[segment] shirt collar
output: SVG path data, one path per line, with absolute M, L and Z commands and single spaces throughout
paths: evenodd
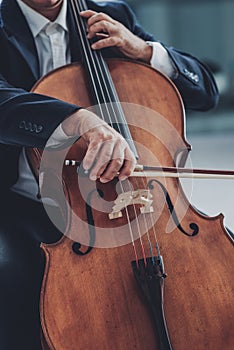
M 30 7 L 21 0 L 16 0 L 22 11 L 26 19 L 34 37 L 35 38 L 46 25 L 50 23 L 55 23 L 59 25 L 66 31 L 68 31 L 67 23 L 66 19 L 67 9 L 67 0 L 63 0 L 63 3 L 61 9 L 57 18 L 52 22 L 48 19 L 37 12 Z

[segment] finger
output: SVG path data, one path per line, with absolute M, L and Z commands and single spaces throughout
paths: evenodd
M 83 159 L 83 167 L 85 170 L 89 170 L 92 167 L 96 160 L 99 152 L 102 145 L 100 142 L 92 141 L 89 145 L 85 155 Z
M 107 167 L 112 159 L 112 155 L 114 147 L 114 145 L 113 141 L 106 141 L 106 142 L 102 144 L 102 147 L 96 157 L 96 161 L 93 166 L 90 173 L 90 178 L 91 180 L 95 180 L 99 178 L 104 173 L 105 173 Z
M 96 33 L 96 36 L 101 39 L 108 38 L 109 36 L 109 34 L 102 32 L 98 33 Z
M 129 177 L 134 170 L 137 162 L 135 157 L 131 150 L 130 150 L 128 146 L 125 151 L 125 160 L 123 165 L 119 172 L 119 176 L 118 177 L 120 181 L 122 181 Z
M 126 143 L 124 140 L 120 139 L 116 142 L 111 159 L 108 164 L 104 170 L 100 175 L 100 181 L 104 183 L 110 181 L 116 176 L 123 165 L 124 161 L 125 153 Z
M 88 11 L 84 11 L 80 12 L 80 15 L 83 17 L 88 19 L 87 23 L 89 27 L 90 26 L 94 24 L 103 20 L 105 20 L 111 23 L 115 23 L 115 19 L 114 21 L 111 17 L 104 13 L 100 12 L 96 12 L 91 10 L 86 10 Z
M 92 16 L 93 16 L 98 13 L 92 10 L 84 10 L 86 11 L 81 11 L 80 14 L 80 16 L 88 19 L 89 18 Z
M 88 28 L 88 34 L 87 36 L 89 39 L 93 37 L 98 33 L 104 32 L 105 33 L 112 33 L 113 29 L 113 24 L 112 24 L 109 22 L 104 20 L 99 22 L 98 22 L 94 24 L 89 27 Z
M 107 36 L 109 37 L 105 37 L 99 38 L 101 39 L 95 42 L 96 43 L 91 44 L 91 48 L 94 50 L 98 50 L 103 48 L 108 47 L 118 46 L 118 39 L 114 37 L 111 37 Z
M 100 177 L 100 182 L 104 183 L 108 182 L 112 180 L 116 177 L 118 176 L 119 169 L 121 168 L 124 162 L 124 160 L 119 158 L 120 159 L 115 159 L 109 162 L 106 166 Z

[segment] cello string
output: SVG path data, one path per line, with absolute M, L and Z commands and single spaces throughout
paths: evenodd
M 110 77 L 110 74 L 105 74 L 106 78 L 103 77 L 104 86 L 107 92 L 107 94 L 109 98 L 109 104 L 112 108 L 113 115 L 115 116 L 115 121 L 118 127 L 118 119 L 109 93 L 109 89 L 107 88 L 106 79 L 107 79 L 110 86 L 111 90 L 112 91 L 116 92 L 112 78 L 108 79 Z M 143 244 L 139 221 L 137 213 L 135 204 L 133 204 L 133 208 L 135 216 L 137 228 L 138 230 L 138 235 L 140 242 L 141 249 L 143 257 L 146 266 L 146 258 L 145 249 Z M 103 75 L 103 71 L 105 72 L 107 71 L 107 67 L 104 61 L 101 56 L 98 56 L 102 59 L 96 59 L 97 63 L 101 76 Z M 122 118 L 122 124 L 126 124 L 126 120 L 123 116 L 123 112 L 118 103 L 117 102 L 118 111 L 118 115 L 123 117 Z M 130 221 L 128 210 L 126 206 L 125 205 L 125 209 L 127 214 L 129 225 Z M 130 225 L 130 229 L 132 241 L 132 243 L 134 239 L 132 231 L 131 225 Z M 136 259 L 138 262 L 138 258 L 136 252 L 135 246 L 134 244 L 134 248 Z M 121 182 L 120 181 L 120 186 L 123 194 L 123 191 L 124 193 L 123 187 Z M 118 100 L 117 93 L 114 100 L 116 101 Z M 131 192 L 131 187 L 129 181 L 128 182 L 130 190 Z M 138 182 L 138 178 L 137 181 L 135 179 L 135 183 Z M 100 52 L 94 52 L 97 54 Z M 119 128 L 119 132 L 121 133 L 121 131 Z M 146 230 L 148 234 L 147 226 Z M 85 10 L 85 5 L 84 8 Z M 129 139 L 131 138 L 130 136 Z
M 76 11 L 77 9 L 77 5 L 79 5 L 75 3 L 75 0 L 70 0 L 71 4 L 73 10 L 74 18 L 79 35 L 83 52 L 85 57 L 85 59 L 89 73 L 90 78 L 92 82 L 92 86 L 94 90 L 93 92 L 94 92 L 97 103 L 100 109 L 101 116 L 101 119 L 105 120 L 103 111 L 102 110 L 102 106 L 99 96 L 100 92 L 102 92 L 101 84 L 99 84 L 99 91 L 98 88 L 96 85 L 94 77 L 91 66 L 90 61 L 88 58 L 87 48 L 84 41 L 85 35 L 82 31 L 81 29 L 82 29 L 80 25 L 79 24 L 79 18 Z M 91 55 L 91 59 L 92 61 L 92 57 Z M 97 78 L 98 80 L 98 75 Z
M 153 215 L 150 211 L 149 216 L 149 218 L 151 222 L 150 225 L 151 229 L 152 229 L 155 242 L 155 246 L 157 253 L 158 257 L 160 254 L 160 252 L 158 246 L 158 240 L 156 230 L 154 223 Z M 152 239 L 149 239 L 149 243 L 151 251 L 151 257 L 153 260 L 154 256 L 153 251 L 153 246 L 151 240 Z M 145 188 L 148 188 L 146 181 L 147 183 L 147 177 L 144 177 L 144 180 L 142 177 L 142 180 L 145 184 Z
M 135 204 L 134 203 L 133 208 L 134 212 L 137 226 L 141 249 L 143 257 L 146 266 L 146 255 L 141 233 L 140 226 Z M 103 59 L 99 59 L 98 58 L 97 63 L 101 77 L 103 73 L 103 71 L 106 72 L 107 68 L 107 67 Z M 112 104 L 111 98 L 109 94 L 109 90 L 107 87 L 106 83 L 106 79 L 105 80 L 103 76 L 103 80 L 105 88 L 106 88 L 109 99 L 110 106 L 112 107 L 113 115 L 115 116 L 115 120 L 118 126 L 117 120 L 116 113 L 113 107 L 113 102 Z M 150 248 L 151 254 L 152 256 L 152 245 L 150 241 L 148 226 L 146 221 L 145 214 L 143 214 L 146 232 L 147 232 L 148 239 L 148 243 Z M 111 87 L 111 91 L 116 91 L 113 83 L 112 79 L 109 79 L 108 82 L 109 83 Z M 121 105 L 117 104 L 118 109 L 118 113 L 121 117 L 123 113 L 121 109 L 120 111 L 120 106 Z M 129 215 L 127 208 L 125 208 L 127 214 L 128 220 L 130 222 Z M 130 227 L 131 236 L 133 242 L 133 239 L 132 228 Z M 126 123 L 126 119 L 122 117 L 122 123 Z M 120 184 L 122 192 L 123 192 L 123 188 L 121 182 L 120 183 Z M 106 78 L 111 77 L 109 76 L 111 75 L 107 74 L 106 73 Z M 135 184 L 139 181 L 135 179 Z M 135 246 L 134 244 L 135 256 L 136 254 Z M 117 101 L 118 98 L 116 96 L 115 100 Z M 86 9 L 85 5 L 82 9 Z M 98 51 L 94 53 L 98 54 Z M 128 188 L 131 188 L 130 184 Z M 136 186 L 137 189 L 140 186 Z M 118 131 L 121 133 L 121 130 Z M 100 58 L 102 58 L 101 55 Z M 137 258 L 136 261 L 138 260 Z
M 81 29 L 79 29 L 80 33 L 82 36 L 85 51 L 86 61 L 88 56 L 92 62 L 92 67 L 89 63 L 89 72 L 92 76 L 92 81 L 95 85 L 95 78 L 100 87 L 95 89 L 97 94 L 99 90 L 102 95 L 98 100 L 99 108 L 105 109 L 107 113 L 108 119 L 107 121 L 102 111 L 102 119 L 105 120 L 117 131 L 125 138 L 136 157 L 137 157 L 137 152 L 135 146 L 133 142 L 132 137 L 127 124 L 123 110 L 119 101 L 118 96 L 106 63 L 105 62 L 99 49 L 96 51 L 91 49 L 90 42 L 87 38 L 86 31 L 86 24 L 79 14 L 81 10 L 86 10 L 87 6 L 84 0 L 79 2 L 73 5 L 76 6 L 76 21 L 78 26 L 80 20 L 80 26 L 82 27 L 83 33 L 81 33 Z M 103 102 L 103 106 L 100 105 L 100 98 Z
M 155 242 L 155 246 L 158 254 L 159 252 L 157 248 L 158 240 L 157 241 L 157 236 L 155 228 L 153 221 L 153 216 L 151 212 L 147 214 L 150 219 L 152 225 L 148 224 L 147 216 L 146 213 L 143 213 L 143 218 L 145 229 L 146 234 L 147 232 L 147 237 L 150 254 L 151 258 L 154 259 L 153 248 L 153 246 L 150 235 L 150 229 L 152 229 Z M 142 188 L 146 189 L 146 191 L 148 187 L 146 183 L 146 177 L 140 177 L 142 184 L 143 182 Z M 138 189 L 139 187 L 139 183 L 137 183 Z M 136 182 L 136 177 L 135 179 L 135 184 Z M 144 250 L 146 249 L 144 248 L 143 248 Z M 146 260 L 145 263 L 146 265 Z M 144 253 L 145 255 L 145 252 Z
M 90 47 L 88 39 L 86 45 L 85 45 L 83 40 L 82 39 L 83 47 L 85 49 L 86 57 L 88 56 L 86 50 L 90 51 L 89 54 L 93 62 L 93 65 L 96 70 L 96 64 L 94 63 L 94 59 L 97 53 L 93 53 Z M 134 204 L 133 208 L 134 207 L 135 216 L 137 224 L 138 231 L 138 235 L 140 239 L 142 249 L 142 253 L 145 258 L 145 253 L 141 238 L 139 222 L 138 217 L 136 214 L 136 208 Z M 116 122 L 117 120 L 116 115 L 110 96 L 108 88 L 107 90 L 107 86 L 106 83 L 105 86 L 107 93 L 108 98 L 109 96 L 109 101 L 112 108 L 113 114 L 115 116 Z M 83 9 L 82 6 L 82 2 L 81 0 L 80 7 L 78 3 L 77 6 L 76 10 L 79 11 L 87 9 L 83 1 Z M 104 62 L 101 58 L 100 60 L 96 60 L 98 64 L 100 73 L 104 82 L 105 83 L 105 82 L 104 76 L 103 76 L 101 67 L 99 63 L 100 62 Z M 84 33 L 86 33 L 85 24 L 84 26 L 84 21 L 81 21 L 82 28 Z M 100 85 L 100 89 L 102 93 L 103 97 L 103 99 L 105 99 L 105 95 L 103 91 L 103 89 Z M 126 212 L 128 217 L 128 221 L 130 226 L 128 209 L 125 207 Z M 112 82 L 113 91 L 115 91 L 112 79 L 109 80 Z M 102 68 L 106 70 L 106 66 L 104 63 Z M 76 15 L 77 26 L 78 24 L 78 16 Z M 112 124 L 112 122 L 110 117 L 109 115 L 110 124 Z M 133 234 L 131 233 L 131 238 L 133 241 Z M 99 85 L 101 84 L 100 79 L 98 79 Z M 130 233 L 132 230 L 132 228 L 129 226 L 130 230 Z M 121 184 L 121 189 L 123 193 L 123 190 L 122 186 Z M 110 75 L 106 74 L 107 78 Z M 94 84 L 95 83 L 95 79 L 93 79 Z M 93 74 L 91 69 L 91 74 Z M 84 34 L 85 39 L 86 35 Z M 119 104 L 116 105 L 119 107 Z M 123 122 L 126 123 L 126 121 Z
M 142 253 L 143 259 L 146 266 L 146 257 L 145 248 L 143 243 L 141 231 L 140 226 L 140 224 L 137 213 L 136 206 L 137 205 L 133 204 L 133 208 L 136 221 L 136 224 L 138 229 L 140 245 Z M 130 189 L 132 187 L 130 182 L 128 179 L 127 182 L 129 186 Z
M 90 76 L 91 74 L 92 82 L 95 86 L 95 91 L 97 94 L 97 98 L 98 96 L 98 89 L 95 84 L 95 80 L 93 77 L 93 73 L 89 62 L 88 61 L 88 55 L 87 51 L 88 49 L 90 55 L 90 59 L 93 61 L 93 65 L 96 71 L 96 66 L 93 57 L 95 57 L 94 53 L 91 50 L 88 40 L 86 40 L 86 46 L 85 43 L 84 38 L 86 38 L 86 36 L 84 33 L 86 33 L 86 30 L 84 26 L 84 22 L 80 20 L 83 31 L 83 33 L 82 32 L 79 23 L 78 16 L 77 14 L 79 10 L 84 10 L 81 8 L 79 8 L 79 3 L 75 4 L 74 0 L 71 0 L 72 4 L 73 11 L 78 31 L 81 37 L 81 44 L 86 58 L 89 71 Z M 125 209 L 130 235 L 133 247 L 136 259 L 138 262 L 138 258 L 134 240 L 132 229 L 130 222 L 130 218 L 128 209 L 126 205 L 125 204 Z M 98 75 L 97 76 L 98 80 L 101 93 L 102 93 L 103 99 L 105 102 L 105 97 Z M 120 185 L 122 193 L 123 193 L 123 188 L 120 180 Z M 100 102 L 100 99 L 99 98 L 96 100 Z M 112 125 L 111 119 L 110 117 L 110 122 Z M 138 220 L 137 216 L 136 219 Z M 140 232 L 139 235 L 140 237 Z
M 108 105 L 111 107 L 112 113 L 116 127 L 115 129 L 121 134 L 121 130 L 118 124 L 126 125 L 126 120 L 121 106 L 119 102 L 117 94 L 114 86 L 113 81 L 110 76 L 109 71 L 105 62 L 99 51 L 93 51 L 90 46 L 88 39 L 87 40 L 87 47 L 89 54 L 93 61 L 93 66 L 95 70 L 96 76 L 100 79 L 98 79 L 101 91 L 103 96 L 103 100 L 105 100 L 105 94 L 108 98 Z M 78 3 L 77 6 L 80 11 L 88 9 L 86 4 L 84 0 L 80 2 L 80 7 Z M 113 122 L 111 117 L 111 113 L 106 105 L 106 107 L 108 114 L 108 119 L 109 124 L 113 127 Z M 132 141 L 132 138 L 128 128 L 124 130 L 127 132 L 127 138 Z M 84 21 L 80 21 L 83 28 L 83 32 L 86 33 L 86 29 Z M 103 86 L 101 84 L 100 77 L 102 78 L 102 82 Z M 113 93 L 111 98 L 110 91 Z M 98 67 L 98 73 L 96 72 Z M 107 103 L 107 101 L 104 102 Z
M 97 56 L 98 52 L 93 53 L 88 42 L 88 43 L 87 47 L 90 52 L 90 56 L 93 60 L 94 62 L 94 58 L 96 58 L 96 64 L 93 62 L 94 68 L 98 65 L 99 71 L 99 75 L 101 76 L 104 83 L 104 86 L 107 92 L 107 96 L 109 97 L 109 104 L 112 108 L 113 115 L 115 116 L 116 125 L 118 126 L 118 124 L 115 109 L 113 108 L 113 104 L 110 97 L 109 90 L 107 87 L 106 80 L 111 75 L 107 74 L 106 75 L 106 79 L 104 78 L 103 71 L 107 72 L 107 67 L 101 56 L 98 57 L 101 59 L 97 59 L 96 54 Z M 145 263 L 146 263 L 145 252 L 145 251 L 142 240 L 142 236 L 140 233 L 140 227 L 138 217 L 136 213 L 136 209 L 135 205 L 133 205 L 138 231 L 138 235 L 140 239 L 141 248 Z M 150 248 L 151 254 L 152 256 L 152 246 L 148 232 L 147 223 L 146 224 L 145 213 L 144 215 L 144 220 L 148 237 L 148 243 Z M 115 91 L 115 90 L 112 79 L 109 79 L 108 82 L 111 87 L 111 91 Z M 118 113 L 121 117 L 123 114 L 123 112 L 120 108 L 120 105 L 118 104 L 117 105 L 118 109 Z M 83 27 L 83 32 L 86 33 L 86 28 L 85 30 L 84 22 L 81 22 L 81 23 Z M 126 212 L 128 217 L 128 221 L 130 225 L 129 217 L 129 214 L 127 208 L 125 207 Z M 83 3 L 83 8 L 78 9 L 81 10 L 85 10 L 88 8 L 84 5 L 84 1 Z M 133 237 L 131 225 L 130 227 L 131 237 L 131 238 L 133 242 Z M 122 117 L 122 123 L 126 124 L 126 120 Z M 105 97 L 105 95 L 101 86 L 100 88 L 103 93 L 103 100 Z M 109 115 L 109 119 L 111 125 L 112 123 L 110 116 L 110 112 Z M 115 100 L 117 100 L 117 97 L 115 97 Z M 119 132 L 121 133 L 121 131 L 119 128 Z M 123 193 L 123 188 L 121 188 L 121 189 Z M 101 64 L 102 62 L 102 68 L 101 66 L 100 62 Z M 98 81 L 100 82 L 99 78 Z M 129 139 L 131 138 L 130 136 Z
M 92 81 L 92 85 L 94 88 L 98 106 L 101 111 L 101 118 L 106 121 L 105 115 L 103 110 L 104 106 L 107 113 L 108 122 L 112 127 L 112 123 L 110 113 L 107 107 L 101 100 L 105 101 L 105 95 L 100 76 L 104 82 L 104 78 L 101 69 L 98 73 L 97 69 L 97 65 L 95 61 L 99 61 L 97 59 L 95 60 L 96 53 L 91 50 L 90 44 L 86 36 L 87 32 L 86 31 L 86 26 L 83 19 L 79 16 L 79 12 L 86 10 L 86 7 L 82 1 L 75 2 L 74 0 L 71 0 L 73 4 L 73 12 L 75 12 L 76 19 L 76 23 L 79 30 L 79 33 L 81 37 L 83 51 L 85 55 L 85 61 L 87 65 L 89 72 L 90 77 Z M 74 8 L 76 8 L 76 13 L 74 9 Z M 90 60 L 92 64 L 91 67 Z M 101 98 L 100 96 L 101 93 Z
M 138 267 L 138 260 L 139 260 L 136 248 L 136 246 L 133 233 L 132 227 L 130 222 L 130 218 L 129 211 L 126 204 L 125 205 L 125 213 L 126 211 L 127 220 L 129 228 L 130 235 L 132 244 L 135 257 L 137 265 Z M 119 181 L 119 182 L 121 189 L 122 193 L 124 193 L 124 191 L 123 186 L 121 181 Z M 136 213 L 136 212 L 134 209 L 135 214 L 135 218 L 137 218 Z M 133 206 L 135 210 L 135 205 L 133 205 Z

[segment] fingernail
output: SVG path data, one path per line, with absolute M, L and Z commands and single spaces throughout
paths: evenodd
M 126 180 L 127 178 L 127 176 L 125 175 L 121 176 L 119 176 L 119 180 L 122 181 Z
M 109 181 L 111 181 L 104 178 L 101 178 L 100 176 L 100 182 L 105 183 L 107 183 Z

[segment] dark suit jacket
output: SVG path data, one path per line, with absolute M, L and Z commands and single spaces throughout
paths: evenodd
M 36 147 L 43 148 L 47 140 L 57 126 L 68 116 L 76 110 L 76 106 L 51 98 L 28 92 L 39 78 L 39 64 L 34 41 L 26 21 L 15 0 L 3 0 L 1 5 L 0 22 L 0 162 L 1 166 L 0 179 L 0 187 L 10 186 L 17 178 L 17 165 L 19 153 L 22 146 Z M 206 110 L 214 106 L 217 102 L 218 95 L 216 86 L 212 76 L 202 63 L 195 58 L 185 53 L 166 47 L 179 72 L 178 76 L 174 81 L 182 96 L 186 108 Z M 118 1 L 97 3 L 87 0 L 89 8 L 107 13 L 115 19 L 120 21 L 134 33 L 145 40 L 151 41 L 155 39 L 143 30 L 137 22 L 133 13 L 124 2 Z M 79 51 L 77 47 L 78 37 L 71 14 L 69 9 L 68 13 L 70 30 L 70 41 L 72 61 L 79 60 Z M 112 49 L 104 49 L 104 56 L 111 57 L 121 55 Z M 27 125 L 34 126 L 29 129 Z

